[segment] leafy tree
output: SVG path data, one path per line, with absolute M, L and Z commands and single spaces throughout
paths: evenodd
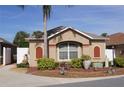
M 102 33 L 101 36 L 106 37 L 109 35 L 106 33 Z
M 22 31 L 18 31 L 20 32 L 17 32 L 13 41 L 13 43 L 19 47 L 28 47 L 29 45 L 29 43 L 24 39 L 29 37 L 29 33 Z
M 33 37 L 38 38 L 43 38 L 43 32 L 39 31 L 34 31 L 32 35 Z

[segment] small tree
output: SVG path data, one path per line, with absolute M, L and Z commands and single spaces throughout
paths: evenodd
M 43 32 L 39 31 L 34 31 L 32 35 L 33 37 L 38 38 L 43 38 Z
M 102 33 L 101 36 L 106 37 L 109 35 L 106 33 Z
M 26 40 L 24 39 L 29 37 L 29 33 L 22 31 L 18 31 L 20 32 L 17 32 L 13 41 L 13 44 L 17 45 L 19 47 L 28 47 L 29 45 L 30 44 L 26 41 L 24 41 Z

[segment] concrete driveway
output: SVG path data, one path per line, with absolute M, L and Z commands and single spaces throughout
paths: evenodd
M 0 87 L 30 87 L 34 86 L 32 87 L 45 86 L 49 86 L 63 84 L 72 83 L 72 84 L 74 83 L 83 82 L 96 80 L 107 79 L 113 78 L 124 77 L 122 76 L 107 77 L 91 78 L 60 78 L 46 77 L 38 76 L 27 74 L 20 73 L 14 72 L 10 70 L 8 70 L 14 66 L 15 65 L 7 65 L 9 66 L 0 67 Z

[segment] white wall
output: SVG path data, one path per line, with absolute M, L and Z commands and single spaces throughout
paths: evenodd
M 17 48 L 17 64 L 21 63 L 23 60 L 26 53 L 28 56 L 28 52 L 29 48 Z
M 7 48 L 3 47 L 3 65 L 10 64 L 11 62 L 11 48 Z
M 113 61 L 113 49 L 106 49 L 105 52 L 105 54 L 109 60 L 109 61 Z M 114 59 L 115 57 L 115 52 L 114 54 Z

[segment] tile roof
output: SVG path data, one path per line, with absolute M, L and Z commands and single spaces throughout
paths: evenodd
M 106 42 L 107 46 L 111 45 L 115 45 L 124 44 L 124 33 L 122 32 L 117 33 L 113 34 L 107 37 L 110 39 Z

